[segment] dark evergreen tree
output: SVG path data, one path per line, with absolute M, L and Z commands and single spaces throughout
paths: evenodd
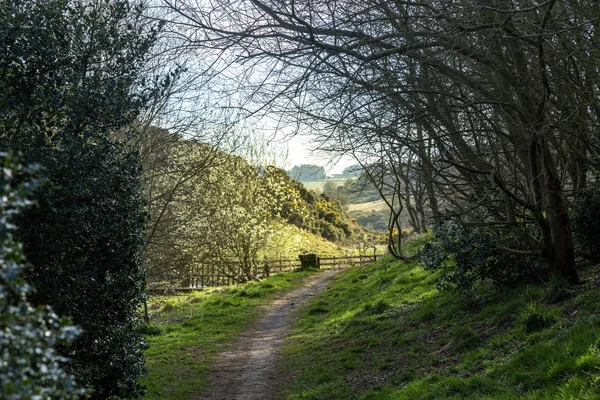
M 25 276 L 38 290 L 30 299 L 37 305 L 50 304 L 59 315 L 70 316 L 83 332 L 73 344 L 60 347 L 61 355 L 73 358 L 69 370 L 86 387 L 91 398 L 136 398 L 143 392 L 136 380 L 144 370 L 143 341 L 135 329 L 139 322 L 137 308 L 144 295 L 145 280 L 140 255 L 146 219 L 140 194 L 140 165 L 137 155 L 127 144 L 132 125 L 161 85 L 157 79 L 145 79 L 149 50 L 156 40 L 158 28 L 144 20 L 142 5 L 126 0 L 97 1 L 71 0 L 27 1 L 7 0 L 0 9 L 0 79 L 3 89 L 0 95 L 0 148 L 22 151 L 27 163 L 40 163 L 40 176 L 44 183 L 34 196 L 39 206 L 26 211 L 20 220 L 19 240 L 23 242 L 25 254 L 33 266 Z

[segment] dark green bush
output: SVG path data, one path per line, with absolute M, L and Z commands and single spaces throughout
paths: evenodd
M 344 231 L 332 224 L 324 221 L 322 221 L 321 224 L 323 230 L 321 236 L 326 239 L 334 242 L 342 240 L 345 236 Z
M 577 254 L 584 257 L 593 262 L 600 262 L 600 186 L 593 186 L 580 191 L 575 198 L 571 205 L 570 212 L 570 217 Z
M 74 344 L 60 348 L 63 354 L 73 359 L 72 371 L 82 383 L 91 388 L 95 396 L 102 398 L 117 395 L 121 397 L 136 397 L 142 392 L 136 380 L 144 371 L 142 352 L 144 342 L 136 331 L 140 323 L 137 307 L 144 298 L 145 274 L 140 257 L 146 217 L 142 209 L 139 162 L 135 154 L 127 150 L 124 146 L 100 139 L 93 142 L 73 135 L 60 141 L 60 146 L 37 149 L 36 157 L 45 167 L 41 173 L 46 182 L 35 198 L 40 206 L 24 212 L 19 238 L 23 241 L 25 254 L 34 266 L 26 276 L 39 289 L 32 299 L 36 304 L 51 304 L 57 313 L 70 316 L 84 331 Z
M 440 278 L 439 285 L 440 289 L 453 290 L 460 292 L 467 292 L 472 290 L 477 282 L 489 280 L 497 287 L 501 288 L 544 279 L 548 276 L 549 266 L 538 257 L 512 254 L 498 249 L 497 242 L 499 237 L 506 246 L 516 249 L 520 248 L 519 242 L 509 233 L 498 231 L 495 239 L 491 233 L 477 227 L 447 219 L 437 224 L 434 228 L 434 239 L 418 254 L 418 259 L 425 268 L 434 270 L 441 268 L 447 272 Z
M 136 329 L 139 323 L 137 308 L 144 295 L 144 273 L 140 258 L 145 220 L 140 193 L 140 169 L 138 156 L 116 140 L 126 142 L 131 138 L 129 129 L 154 96 L 158 96 L 166 83 L 146 76 L 150 49 L 156 41 L 157 28 L 143 17 L 142 2 L 123 0 L 90 2 L 86 0 L 5 0 L 0 8 L 0 80 L 0 148 L 22 152 L 27 162 L 41 165 L 40 177 L 45 183 L 33 196 L 39 205 L 23 213 L 19 220 L 18 240 L 22 242 L 25 255 L 32 266 L 25 274 L 38 291 L 30 296 L 31 303 L 42 306 L 48 304 L 61 316 L 70 316 L 83 332 L 75 342 L 57 347 L 61 354 L 72 359 L 68 369 L 87 390 L 90 397 L 102 399 L 111 397 L 136 398 L 142 391 L 136 380 L 144 370 L 142 351 L 144 344 Z
M 387 232 L 388 228 L 389 218 L 390 213 L 389 210 L 372 210 L 368 211 L 354 211 L 350 213 L 350 216 L 356 219 L 359 224 L 369 229 Z
M 21 399 L 46 398 L 75 399 L 84 392 L 76 388 L 74 377 L 63 370 L 67 360 L 58 354 L 55 348 L 58 344 L 69 344 L 78 334 L 80 329 L 68 325 L 66 320 L 62 320 L 47 306 L 33 307 L 26 297 L 32 294 L 32 289 L 23 277 L 23 271 L 27 267 L 20 244 L 13 239 L 14 223 L 24 208 L 30 205 L 26 197 L 36 185 L 35 181 L 27 179 L 18 186 L 13 185 L 15 180 L 22 179 L 31 171 L 16 163 L 12 156 L 0 152 L 0 391 L 2 399 Z

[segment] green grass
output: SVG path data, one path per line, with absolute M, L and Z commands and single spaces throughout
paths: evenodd
M 329 288 L 300 308 L 300 318 L 293 330 L 290 343 L 284 348 L 283 373 L 289 385 L 281 390 L 280 398 L 301 399 L 594 399 L 600 398 L 600 289 L 593 278 L 588 278 L 585 285 L 575 288 L 564 288 L 558 281 L 542 286 L 526 286 L 502 292 L 483 287 L 466 297 L 446 292 L 438 293 L 435 275 L 415 265 L 403 263 L 388 258 L 367 266 L 357 267 L 340 273 Z M 592 271 L 581 271 L 584 277 L 592 275 Z
M 200 394 L 208 388 L 208 378 L 209 364 L 228 342 L 230 343 L 259 316 L 260 310 L 257 306 L 268 303 L 276 294 L 288 291 L 301 285 L 302 280 L 314 272 L 296 272 L 276 275 L 257 283 L 217 288 L 175 296 L 157 296 L 150 299 L 149 306 L 152 317 L 152 325 L 144 331 L 149 347 L 145 353 L 147 361 L 148 375 L 141 381 L 147 388 L 148 392 L 144 399 L 186 399 Z
M 361 244 L 364 245 L 364 242 L 350 240 L 342 243 L 335 243 L 290 224 L 279 222 L 275 226 L 277 234 L 273 235 L 265 247 L 265 249 L 259 256 L 273 260 L 281 259 L 290 260 L 297 260 L 299 255 L 305 252 L 311 252 L 323 257 L 341 257 L 361 254 Z M 382 254 L 387 251 L 387 246 L 383 245 L 376 245 L 378 255 Z M 373 251 L 372 247 L 363 250 L 363 254 L 372 255 Z

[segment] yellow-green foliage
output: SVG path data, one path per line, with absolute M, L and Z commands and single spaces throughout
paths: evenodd
M 322 257 L 333 256 L 342 256 L 351 251 L 347 248 L 331 242 L 321 237 L 290 224 L 281 221 L 275 223 L 274 230 L 278 233 L 271 237 L 262 255 L 270 259 L 296 259 L 298 255 L 307 252 L 315 253 Z
M 270 166 L 267 170 L 270 179 L 277 179 L 279 185 L 286 188 L 287 197 L 283 201 L 280 214 L 285 220 L 294 225 L 332 241 L 339 241 L 350 237 L 352 234 L 351 224 L 346 217 L 339 201 L 331 200 L 327 195 L 323 194 L 319 195 L 315 192 L 311 190 L 307 190 L 303 184 L 289 178 L 284 171 Z
M 338 241 L 351 235 L 350 226 L 339 204 L 305 189 L 301 184 L 290 179 L 284 171 L 273 166 L 259 167 L 243 159 L 176 136 L 161 130 L 153 130 L 148 138 L 161 142 L 170 139 L 171 147 L 162 154 L 153 154 L 157 159 L 147 163 L 145 173 L 152 178 L 146 180 L 149 210 L 152 217 L 144 253 L 150 282 L 178 284 L 185 281 L 190 269 L 206 260 L 242 260 L 241 271 L 227 270 L 229 274 L 242 275 L 249 279 L 253 265 L 266 256 L 270 258 L 294 258 L 303 251 L 332 255 L 340 252 L 332 245 L 327 245 L 311 236 L 287 228 L 282 220 L 328 239 Z

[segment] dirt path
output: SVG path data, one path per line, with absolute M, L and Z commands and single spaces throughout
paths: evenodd
M 223 400 L 227 399 L 246 400 L 274 400 L 274 383 L 276 379 L 275 366 L 286 335 L 294 322 L 289 314 L 301 304 L 325 288 L 335 275 L 336 271 L 328 271 L 309 277 L 304 286 L 284 295 L 265 307 L 266 315 L 256 324 L 242 335 L 228 350 L 221 354 L 211 372 L 212 387 L 204 400 Z

